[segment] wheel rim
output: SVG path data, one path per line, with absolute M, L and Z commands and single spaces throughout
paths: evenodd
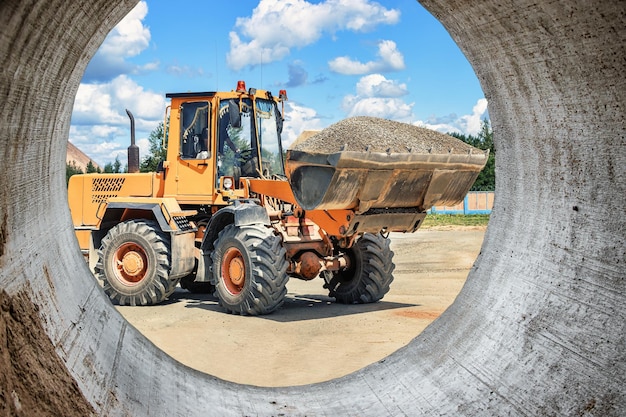
M 115 274 L 118 280 L 127 285 L 137 285 L 146 275 L 148 268 L 148 259 L 145 250 L 139 245 L 135 243 L 129 242 L 122 245 L 114 252 L 113 263 Z
M 246 281 L 245 262 L 242 253 L 236 248 L 231 247 L 224 253 L 221 269 L 221 275 L 226 288 L 230 293 L 235 295 L 241 293 Z

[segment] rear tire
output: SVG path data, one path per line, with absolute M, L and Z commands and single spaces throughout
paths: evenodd
M 103 281 L 105 292 L 112 301 L 116 301 L 120 305 L 152 305 L 164 301 L 174 290 L 179 280 L 168 280 L 171 268 L 170 259 L 170 245 L 169 236 L 159 228 L 158 223 L 147 220 L 131 220 L 119 224 L 113 227 L 102 240 L 95 272 L 97 278 Z
M 330 283 L 324 286 L 329 289 L 329 295 L 335 298 L 337 302 L 344 304 L 371 303 L 379 301 L 389 290 L 394 277 L 392 273 L 395 267 L 392 261 L 394 253 L 390 250 L 390 241 L 379 234 L 364 233 L 346 253 L 350 260 L 350 267 L 346 270 L 334 274 Z
M 227 312 L 244 315 L 259 315 L 272 313 L 282 305 L 287 292 L 286 285 L 288 278 L 286 272 L 288 264 L 286 257 L 286 252 L 279 237 L 274 234 L 273 230 L 262 225 L 255 225 L 239 227 L 230 224 L 222 230 L 214 244 L 214 250 L 212 254 L 212 282 L 216 289 L 216 294 L 220 304 Z

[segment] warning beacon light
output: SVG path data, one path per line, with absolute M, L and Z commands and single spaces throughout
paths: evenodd
M 286 101 L 288 100 L 287 95 L 286 89 L 285 91 L 284 89 L 279 91 L 279 99 L 282 100 Z
M 236 92 L 241 93 L 246 93 L 246 86 L 245 81 L 241 80 L 237 82 L 237 85 Z

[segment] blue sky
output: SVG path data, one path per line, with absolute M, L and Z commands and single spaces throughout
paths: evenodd
M 267 89 L 277 94 L 279 89 L 286 89 L 289 97 L 284 116 L 286 121 L 283 139 L 288 145 L 304 130 L 321 129 L 346 117 L 368 115 L 415 124 L 444 132 L 477 133 L 482 119 L 487 117 L 487 103 L 472 68 L 440 23 L 414 0 L 259 0 L 246 0 L 230 3 L 201 0 L 153 1 L 142 1 L 110 33 L 88 66 L 76 96 L 69 139 L 102 166 L 118 157 L 124 164 L 129 143 L 129 125 L 126 107 L 135 114 L 137 129 L 137 142 L 144 157 L 148 148 L 147 135 L 162 121 L 166 104 L 165 93 L 193 91 L 231 91 L 239 80 L 245 80 L 248 87 Z

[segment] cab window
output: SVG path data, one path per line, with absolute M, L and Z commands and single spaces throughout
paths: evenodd
M 210 157 L 209 139 L 210 135 L 210 103 L 206 101 L 199 101 L 195 102 L 185 102 L 180 107 L 181 130 L 180 145 L 180 150 L 181 158 L 186 159 L 206 159 Z
M 261 147 L 261 157 L 262 161 L 261 165 L 263 176 L 269 178 L 273 176 L 284 176 L 284 170 L 281 141 L 282 117 L 273 100 L 256 99 L 256 122 L 258 129 L 259 143 Z
M 216 159 L 218 176 L 234 176 L 237 181 L 240 176 L 255 177 L 259 176 L 256 139 L 252 103 L 250 99 L 245 98 L 240 100 L 224 100 L 220 102 L 218 126 L 217 158 Z M 231 111 L 235 111 L 240 114 L 232 116 L 238 121 L 236 123 L 231 120 Z

